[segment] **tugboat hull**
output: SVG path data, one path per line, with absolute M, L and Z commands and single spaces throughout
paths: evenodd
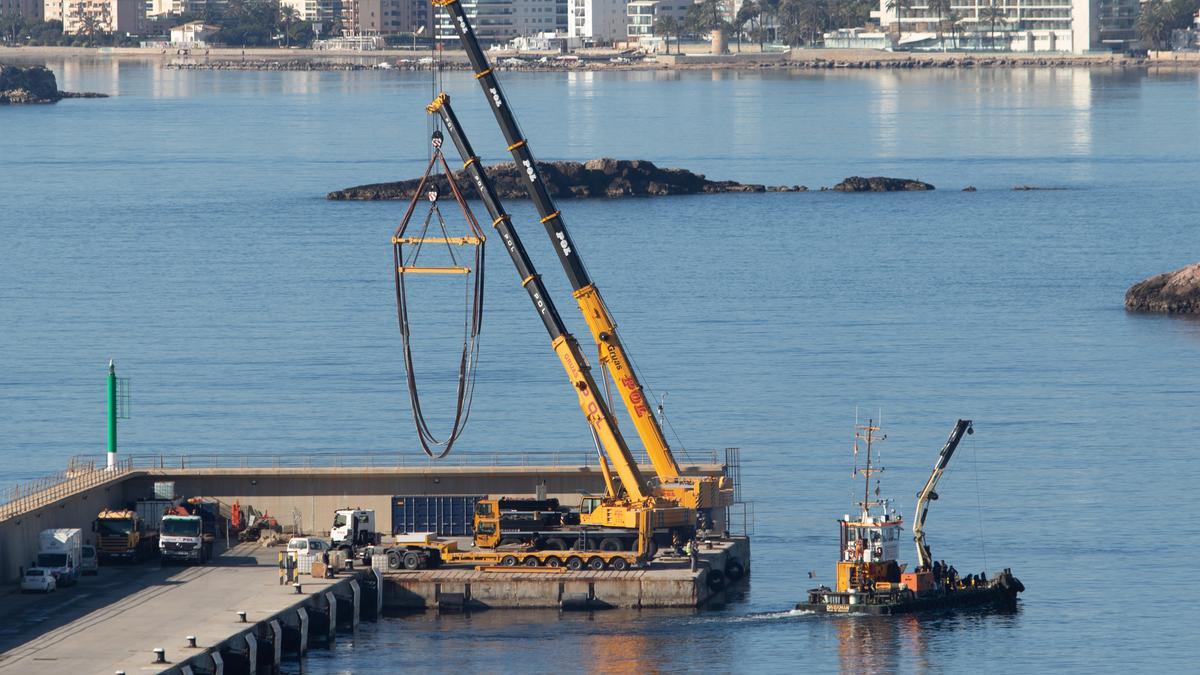
M 918 595 L 906 590 L 898 592 L 882 593 L 869 592 L 841 593 L 826 588 L 810 589 L 808 602 L 797 603 L 796 609 L 818 613 L 884 615 L 907 614 L 925 611 L 972 607 L 993 607 L 1003 609 L 1015 608 L 1017 594 L 1025 589 L 1021 582 L 1006 570 L 985 586 L 964 588 L 932 590 Z

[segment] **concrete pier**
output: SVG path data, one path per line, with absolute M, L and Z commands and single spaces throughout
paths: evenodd
M 268 672 L 286 654 L 302 654 L 310 645 L 331 640 L 339 624 L 350 628 L 356 621 L 354 578 L 346 575 L 330 580 L 302 576 L 302 594 L 278 582 L 277 551 L 246 544 L 229 550 L 209 566 L 186 568 L 103 568 L 101 575 L 47 596 L 29 596 L 7 593 L 0 597 L 0 613 L 9 618 L 0 637 L 0 673 L 45 673 L 182 672 L 185 665 L 194 673 Z M 155 648 L 164 649 L 165 663 L 156 663 Z M 189 646 L 189 636 L 195 636 L 196 647 Z M 245 612 L 244 624 L 238 612 Z

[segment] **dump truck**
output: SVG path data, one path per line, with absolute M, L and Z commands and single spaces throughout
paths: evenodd
M 100 561 L 119 560 L 140 561 L 150 558 L 159 551 L 157 524 L 152 526 L 144 520 L 137 510 L 129 509 L 107 509 L 100 512 L 93 524 Z
M 203 564 L 208 562 L 212 556 L 215 536 L 206 532 L 202 518 L 197 515 L 177 515 L 167 514 L 162 519 L 159 541 L 159 549 L 163 562 L 173 561 Z

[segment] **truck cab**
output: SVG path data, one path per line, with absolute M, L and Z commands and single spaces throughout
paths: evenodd
M 342 549 L 353 549 L 377 543 L 376 538 L 376 523 L 374 510 L 352 508 L 336 510 L 331 532 L 331 541 L 333 548 Z
M 191 562 L 204 564 L 211 558 L 213 545 L 212 538 L 205 535 L 203 519 L 197 515 L 163 515 L 159 539 L 160 554 L 164 562 L 170 561 Z
M 56 528 L 42 531 L 39 536 L 39 546 L 36 558 L 32 566 L 46 570 L 55 578 L 56 585 L 61 587 L 75 583 L 81 574 L 82 552 L 82 531 L 74 528 Z
M 100 512 L 93 524 L 100 560 L 121 559 L 132 561 L 140 561 L 158 552 L 157 531 L 148 528 L 137 511 L 129 509 L 107 509 Z

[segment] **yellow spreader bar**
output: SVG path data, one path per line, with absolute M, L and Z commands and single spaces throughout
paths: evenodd
M 402 274 L 470 274 L 470 268 L 464 267 L 426 267 L 402 266 L 397 269 Z
M 480 238 L 472 236 L 465 236 L 461 237 L 440 238 L 418 237 L 411 237 L 393 238 L 393 244 L 419 244 L 423 243 L 440 244 L 471 245 L 477 245 L 481 243 Z

